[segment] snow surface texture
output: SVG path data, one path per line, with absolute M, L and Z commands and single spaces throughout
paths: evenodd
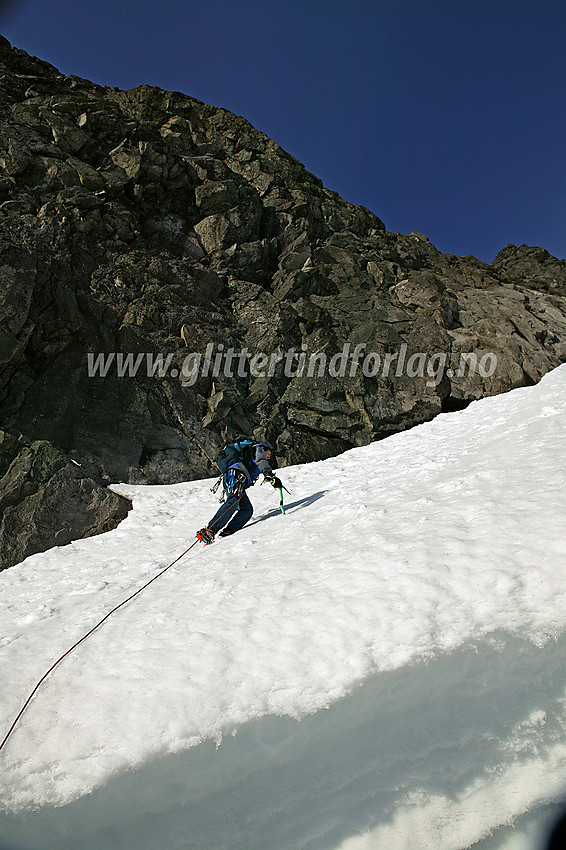
M 241 533 L 206 547 L 199 546 L 110 619 L 59 666 L 41 687 L 0 755 L 0 847 L 42 850 L 136 848 L 140 850 L 368 850 L 372 848 L 464 848 L 483 839 L 481 847 L 531 848 L 538 834 L 527 813 L 550 810 L 566 791 L 566 534 L 566 367 L 560 367 L 535 386 L 485 400 L 388 439 L 323 462 L 284 469 L 280 475 L 292 493 L 284 517 L 270 486 L 256 487 L 250 493 L 257 515 Z M 216 510 L 209 480 L 170 486 L 115 486 L 135 504 L 127 519 L 112 532 L 37 555 L 0 575 L 0 738 L 47 667 L 107 612 L 176 558 Z

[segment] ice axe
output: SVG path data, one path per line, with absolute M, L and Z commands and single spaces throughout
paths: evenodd
M 280 486 L 276 486 L 276 489 L 278 489 L 280 496 L 280 503 L 279 505 L 282 513 L 285 514 L 285 510 L 283 504 L 283 489 L 290 495 L 291 495 L 290 491 L 285 487 L 279 479 L 276 480 Z
M 280 496 L 280 500 L 279 505 L 282 513 L 285 514 L 285 511 L 283 501 L 283 489 L 290 495 L 291 495 L 290 491 L 286 488 L 278 478 L 275 478 L 270 482 L 275 489 L 279 491 Z M 265 483 L 265 480 L 261 483 Z

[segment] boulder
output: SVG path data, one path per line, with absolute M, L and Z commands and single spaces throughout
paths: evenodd
M 46 441 L 29 442 L 20 435 L 0 431 L 0 570 L 6 569 L 31 555 L 57 545 L 64 545 L 76 539 L 90 536 L 111 530 L 126 516 L 131 506 L 130 501 L 104 487 L 77 463 Z

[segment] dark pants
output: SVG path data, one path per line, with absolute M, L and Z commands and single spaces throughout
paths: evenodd
M 244 491 L 240 497 L 237 492 L 229 494 L 226 502 L 222 504 L 207 526 L 216 533 L 226 525 L 228 530 L 232 532 L 238 531 L 246 524 L 253 514 L 253 507 L 247 495 Z

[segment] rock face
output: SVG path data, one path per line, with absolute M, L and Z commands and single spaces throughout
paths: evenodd
M 101 486 L 90 477 L 87 472 L 46 441 L 28 442 L 21 436 L 0 431 L 0 571 L 19 562 L 29 555 L 45 550 L 53 546 L 66 544 L 75 539 L 91 536 L 114 528 L 127 514 L 131 504 L 128 500 Z
M 493 261 L 492 266 L 504 281 L 560 296 L 566 296 L 566 261 L 557 259 L 544 249 L 525 245 L 517 247 L 511 244 L 499 252 Z
M 391 234 L 371 211 L 345 202 L 275 143 L 242 118 L 179 93 L 146 86 L 127 91 L 100 87 L 80 78 L 63 76 L 54 67 L 0 42 L 1 141 L 0 152 L 0 422 L 34 440 L 47 440 L 84 464 L 94 465 L 103 480 L 168 483 L 213 474 L 213 461 L 225 438 L 246 430 L 276 441 L 280 464 L 320 459 L 409 427 L 469 401 L 532 382 L 566 359 L 566 265 L 540 249 L 506 247 L 491 266 L 472 257 L 443 256 L 422 234 Z M 232 348 L 232 367 L 221 358 Z

